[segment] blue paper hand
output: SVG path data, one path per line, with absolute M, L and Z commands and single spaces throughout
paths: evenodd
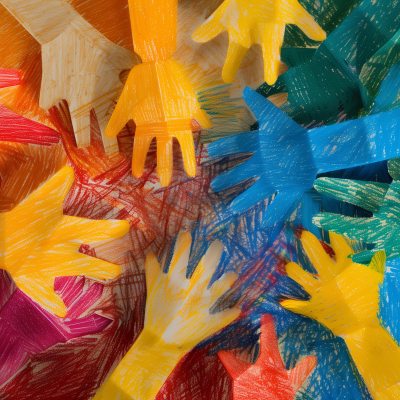
M 214 191 L 220 191 L 248 179 L 256 179 L 255 183 L 231 203 L 231 210 L 235 213 L 241 213 L 263 200 L 275 194 L 275 198 L 263 218 L 263 228 L 270 227 L 285 217 L 289 209 L 306 190 L 311 189 L 317 174 L 376 162 L 400 155 L 400 136 L 399 132 L 400 114 L 399 109 L 380 114 L 310 130 L 304 129 L 265 98 L 250 88 L 246 88 L 242 96 L 257 118 L 260 129 L 218 140 L 208 146 L 208 152 L 212 157 L 219 158 L 242 153 L 254 153 L 250 159 L 214 179 L 211 185 Z

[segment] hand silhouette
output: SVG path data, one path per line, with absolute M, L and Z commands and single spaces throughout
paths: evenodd
M 135 398 L 146 400 L 154 399 L 164 382 L 182 357 L 201 341 L 229 324 L 239 315 L 239 310 L 235 308 L 216 313 L 211 313 L 210 309 L 222 294 L 226 292 L 236 279 L 236 274 L 230 272 L 218 280 L 209 288 L 209 282 L 220 259 L 222 251 L 222 244 L 216 241 L 210 247 L 208 251 L 201 261 L 190 279 L 186 279 L 186 268 L 188 261 L 191 243 L 191 237 L 189 233 L 182 233 L 177 240 L 168 273 L 162 272 L 158 261 L 154 254 L 148 255 L 146 261 L 146 274 L 147 296 L 145 326 L 140 336 L 112 374 L 99 390 L 94 399 L 108 399 L 112 398 L 127 399 Z
M 262 399 L 277 400 L 293 400 L 297 391 L 315 366 L 317 362 L 317 358 L 313 356 L 306 357 L 301 363 L 291 370 L 287 371 L 280 355 L 272 316 L 264 314 L 261 318 L 260 353 L 256 363 L 252 365 L 238 359 L 233 355 L 226 351 L 222 351 L 217 354 L 233 379 L 233 400 L 258 400 Z
M 136 128 L 132 162 L 132 171 L 134 176 L 138 178 L 142 175 L 146 157 L 152 138 L 157 137 L 157 169 L 162 185 L 167 186 L 170 182 L 172 174 L 172 150 L 173 136 L 180 142 L 186 172 L 190 177 L 194 177 L 196 173 L 196 163 L 191 124 L 194 118 L 205 128 L 212 126 L 205 111 L 200 108 L 196 95 L 184 73 L 180 65 L 172 60 L 139 64 L 130 73 L 123 91 L 105 132 L 108 137 L 115 137 L 129 120 L 134 120 Z
M 229 34 L 229 47 L 222 75 L 224 82 L 232 82 L 246 53 L 252 45 L 257 43 L 261 45 L 264 59 L 264 73 L 266 82 L 270 85 L 274 84 L 278 76 L 280 60 L 280 53 L 283 42 L 286 24 L 296 24 L 312 39 L 320 41 L 325 39 L 325 33 L 317 24 L 311 15 L 295 0 L 225 0 L 223 4 L 195 31 L 192 37 L 198 42 L 206 42 L 214 38 L 226 29 Z

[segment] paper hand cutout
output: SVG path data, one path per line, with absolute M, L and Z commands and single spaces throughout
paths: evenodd
M 198 42 L 208 42 L 225 30 L 229 32 L 229 47 L 222 75 L 224 82 L 232 82 L 246 53 L 252 45 L 257 43 L 261 45 L 264 59 L 264 73 L 266 82 L 271 85 L 277 80 L 280 61 L 280 53 L 283 42 L 286 24 L 296 24 L 311 38 L 318 41 L 323 41 L 326 37 L 324 32 L 318 25 L 313 18 L 300 4 L 297 0 L 225 0 L 223 4 L 195 31 L 192 37 Z
M 314 368 L 317 362 L 317 358 L 313 356 L 306 357 L 301 363 L 291 370 L 287 371 L 280 355 L 272 316 L 264 314 L 261 318 L 260 353 L 256 363 L 252 365 L 238 359 L 229 352 L 225 351 L 218 352 L 218 356 L 233 379 L 233 400 L 259 400 L 263 399 L 276 400 L 293 400 L 297 391 Z
M 120 267 L 102 260 L 85 255 L 78 252 L 79 247 L 83 243 L 121 237 L 129 230 L 129 224 L 125 221 L 98 221 L 63 215 L 63 202 L 74 180 L 72 168 L 65 167 L 11 211 L 0 215 L 0 234 L 2 238 L 0 242 L 1 268 L 7 270 L 19 288 L 44 307 L 50 310 L 60 317 L 64 317 L 66 313 L 66 307 L 58 295 L 53 291 L 54 279 L 58 276 L 69 276 L 84 275 L 96 279 L 114 279 L 120 272 Z
M 0 386 L 16 373 L 33 355 L 37 354 L 58 343 L 64 343 L 71 339 L 100 332 L 113 321 L 100 315 L 92 313 L 83 317 L 80 316 L 102 296 L 103 285 L 96 283 L 92 284 L 88 289 L 84 291 L 85 278 L 75 277 L 56 278 L 55 287 L 61 292 L 61 296 L 68 309 L 67 320 L 58 318 L 43 309 L 20 290 L 15 290 L 11 297 L 0 311 L 0 334 L 2 339 L 0 343 Z
M 5 141 L 28 144 L 49 145 L 58 143 L 60 139 L 58 132 L 51 128 L 29 119 L 21 116 L 11 111 L 1 104 L 0 105 L 0 141 Z M 19 71 L 10 69 L 0 69 L 0 88 L 3 88 L 20 85 L 21 74 Z
M 261 95 L 247 87 L 243 93 L 243 98 L 258 119 L 259 127 L 258 131 L 251 131 L 218 140 L 208 146 L 208 152 L 212 157 L 219 158 L 242 153 L 254 153 L 250 159 L 215 178 L 211 184 L 213 191 L 220 191 L 239 183 L 247 179 L 258 179 L 254 184 L 231 203 L 230 209 L 236 213 L 241 213 L 274 194 L 277 194 L 263 218 L 263 227 L 271 226 L 284 217 L 289 209 L 306 190 L 311 189 L 317 174 L 352 167 L 390 158 L 400 154 L 400 136 L 398 132 L 400 120 L 400 110 L 395 110 L 380 114 L 329 126 L 307 130 L 303 128 Z
M 178 237 L 168 273 L 162 272 L 158 261 L 154 254 L 149 254 L 146 259 L 146 274 L 147 296 L 145 326 L 138 339 L 93 399 L 109 399 L 113 398 L 150 400 L 154 399 L 164 382 L 182 357 L 201 341 L 229 324 L 239 315 L 239 309 L 231 309 L 211 314 L 210 309 L 220 296 L 226 292 L 236 279 L 236 274 L 230 272 L 218 280 L 208 289 L 208 285 L 221 256 L 222 246 L 220 242 L 213 242 L 190 279 L 185 278 L 191 244 L 191 237 L 189 233 L 183 233 Z
M 205 128 L 209 128 L 211 124 L 205 111 L 201 109 L 194 91 L 181 66 L 176 62 L 169 60 L 141 64 L 135 67 L 130 73 L 125 86 L 106 131 L 106 136 L 115 137 L 131 118 L 136 124 L 136 128 L 132 162 L 132 172 L 135 177 L 140 178 L 143 172 L 147 153 L 152 139 L 157 137 L 157 169 L 162 185 L 166 186 L 170 183 L 173 167 L 172 150 L 173 136 L 180 142 L 186 172 L 190 177 L 194 177 L 196 173 L 196 163 L 191 124 L 194 118 Z
M 343 337 L 349 349 L 351 355 L 368 388 L 375 399 L 397 399 L 400 393 L 400 350 L 396 344 L 384 328 L 380 326 L 378 317 L 379 305 L 379 286 L 383 281 L 383 273 L 385 266 L 385 257 L 383 252 L 377 253 L 374 257 L 369 267 L 355 263 L 348 257 L 354 253 L 342 236 L 330 232 L 330 244 L 335 253 L 335 261 L 328 255 L 316 237 L 308 232 L 302 232 L 301 241 L 310 260 L 319 273 L 316 277 L 305 271 L 295 263 L 290 263 L 285 266 L 289 276 L 303 287 L 312 296 L 309 301 L 286 300 L 281 303 L 284 308 L 317 320 L 335 334 Z
M 350 238 L 376 245 L 373 249 L 364 251 L 353 256 L 354 262 L 368 263 L 376 252 L 385 250 L 388 259 L 398 258 L 400 254 L 400 241 L 399 236 L 400 226 L 398 220 L 400 213 L 397 205 L 400 198 L 400 168 L 399 159 L 389 160 L 389 171 L 394 179 L 390 185 L 376 182 L 367 182 L 338 179 L 321 178 L 316 181 L 315 188 L 322 193 L 346 201 L 364 208 L 374 214 L 372 218 L 355 218 L 329 213 L 322 213 L 315 216 L 313 222 L 318 226 L 344 235 Z
M 81 17 L 77 16 L 60 35 L 51 41 L 42 45 L 42 55 L 43 73 L 40 97 L 40 106 L 45 109 L 49 109 L 63 99 L 67 100 L 69 107 L 78 147 L 85 147 L 90 145 L 90 111 L 94 109 L 102 134 L 105 149 L 107 153 L 118 153 L 118 144 L 116 139 L 108 139 L 104 134 L 114 106 L 122 90 L 123 85 L 119 78 L 121 71 L 131 69 L 135 64 L 135 57 L 133 53 L 113 43 L 107 39 Z

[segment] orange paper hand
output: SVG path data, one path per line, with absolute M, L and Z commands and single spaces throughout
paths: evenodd
M 274 327 L 273 318 L 269 315 L 262 315 L 261 320 L 260 353 L 256 363 L 252 365 L 238 359 L 233 355 L 226 351 L 219 352 L 218 356 L 233 379 L 233 400 L 258 400 L 262 399 L 275 400 L 293 400 L 296 393 L 306 378 L 314 368 L 317 362 L 316 356 L 308 356 L 298 365 L 294 368 L 288 371 L 283 363 L 279 352 L 278 343 Z
M 172 150 L 173 136 L 179 141 L 187 174 L 192 178 L 196 173 L 196 166 L 194 146 L 191 128 L 191 123 L 194 118 L 205 128 L 211 127 L 210 122 L 205 112 L 200 107 L 195 92 L 180 65 L 172 60 L 159 61 L 137 65 L 130 73 L 120 98 L 106 130 L 106 136 L 111 137 L 116 136 L 129 120 L 133 119 L 136 124 L 135 142 L 133 151 L 132 170 L 134 176 L 139 178 L 143 173 L 146 156 L 152 139 L 157 137 L 157 166 L 161 184 L 165 186 L 170 183 L 173 163 Z
M 229 31 L 229 48 L 222 75 L 224 82 L 232 82 L 247 51 L 252 45 L 257 43 L 261 45 L 264 59 L 264 73 L 266 82 L 271 85 L 275 83 L 278 76 L 280 60 L 280 52 L 283 42 L 286 24 L 296 24 L 311 38 L 318 41 L 324 40 L 326 36 L 324 32 L 318 25 L 310 14 L 301 6 L 297 0 L 226 0 L 211 16 L 208 20 L 197 29 L 192 38 L 198 42 L 208 42 L 225 30 Z

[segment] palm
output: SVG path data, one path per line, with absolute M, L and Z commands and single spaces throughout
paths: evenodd
M 108 153 L 118 153 L 118 145 L 116 139 L 112 140 L 104 136 L 105 129 L 112 113 L 113 108 L 124 86 L 118 77 L 123 70 L 131 69 L 138 61 L 133 53 L 111 42 L 103 36 L 82 18 L 78 15 L 59 36 L 42 46 L 42 54 L 43 74 L 40 98 L 40 104 L 42 108 L 49 109 L 63 99 L 67 100 L 78 147 L 85 147 L 90 145 L 90 114 L 92 109 L 94 110 L 102 133 L 105 148 Z
M 201 109 L 194 91 L 181 66 L 176 62 L 169 60 L 138 65 L 130 73 L 122 94 L 108 125 L 106 133 L 108 137 L 115 137 L 130 119 L 134 120 L 136 127 L 132 169 L 133 175 L 138 178 L 142 175 L 148 149 L 153 138 L 157 138 L 157 168 L 161 183 L 165 186 L 169 184 L 172 176 L 172 146 L 174 137 L 179 141 L 181 148 L 186 172 L 190 177 L 194 177 L 196 173 L 196 165 L 194 145 L 191 128 L 193 119 L 197 119 L 204 129 L 212 126 L 205 112 Z
M 328 328 L 336 335 L 344 335 L 361 328 L 372 321 L 377 321 L 376 317 L 379 309 L 379 286 L 383 281 L 384 259 L 379 254 L 370 267 L 355 263 L 349 257 L 354 253 L 342 236 L 330 232 L 330 241 L 335 254 L 336 260 L 331 259 L 315 236 L 308 232 L 303 232 L 301 238 L 302 243 L 310 260 L 318 272 L 317 278 L 305 271 L 295 263 L 290 263 L 285 267 L 289 276 L 303 287 L 312 296 L 309 301 L 286 300 L 282 302 L 282 306 L 294 312 L 302 314 L 317 320 Z
M 225 351 L 219 352 L 218 355 L 221 360 L 233 379 L 233 396 L 234 400 L 259 400 L 263 399 L 274 400 L 292 400 L 303 382 L 315 366 L 317 361 L 316 357 L 311 356 L 307 357 L 296 367 L 288 371 L 283 363 L 279 352 L 278 343 L 275 331 L 272 317 L 268 315 L 263 315 L 261 319 L 260 354 L 256 363 L 252 365 L 239 360 L 230 353 Z
M 211 245 L 208 253 L 202 260 L 191 278 L 186 279 L 186 271 L 191 243 L 190 234 L 184 233 L 178 238 L 168 274 L 162 273 L 158 262 L 154 255 L 147 256 L 146 265 L 146 278 L 148 289 L 146 312 L 145 330 L 150 331 L 156 336 L 162 338 L 165 343 L 178 346 L 184 349 L 190 349 L 208 336 L 226 326 L 238 316 L 239 312 L 235 309 L 229 310 L 216 314 L 211 314 L 209 310 L 219 297 L 227 291 L 236 278 L 236 274 L 228 274 L 216 282 L 208 289 L 209 282 L 219 261 L 222 249 L 221 243 L 216 242 Z
M 273 195 L 278 193 L 266 214 L 263 221 L 264 226 L 274 223 L 301 195 L 306 190 L 312 187 L 317 171 L 314 163 L 307 131 L 294 122 L 271 103 L 260 95 L 246 87 L 243 96 L 257 118 L 259 122 L 259 129 L 216 141 L 208 147 L 209 154 L 214 157 L 223 157 L 240 153 L 255 153 L 249 160 L 214 179 L 211 184 L 214 191 L 220 191 L 248 179 L 258 179 L 256 183 L 234 200 L 231 207 L 234 212 L 242 212 L 259 202 Z

